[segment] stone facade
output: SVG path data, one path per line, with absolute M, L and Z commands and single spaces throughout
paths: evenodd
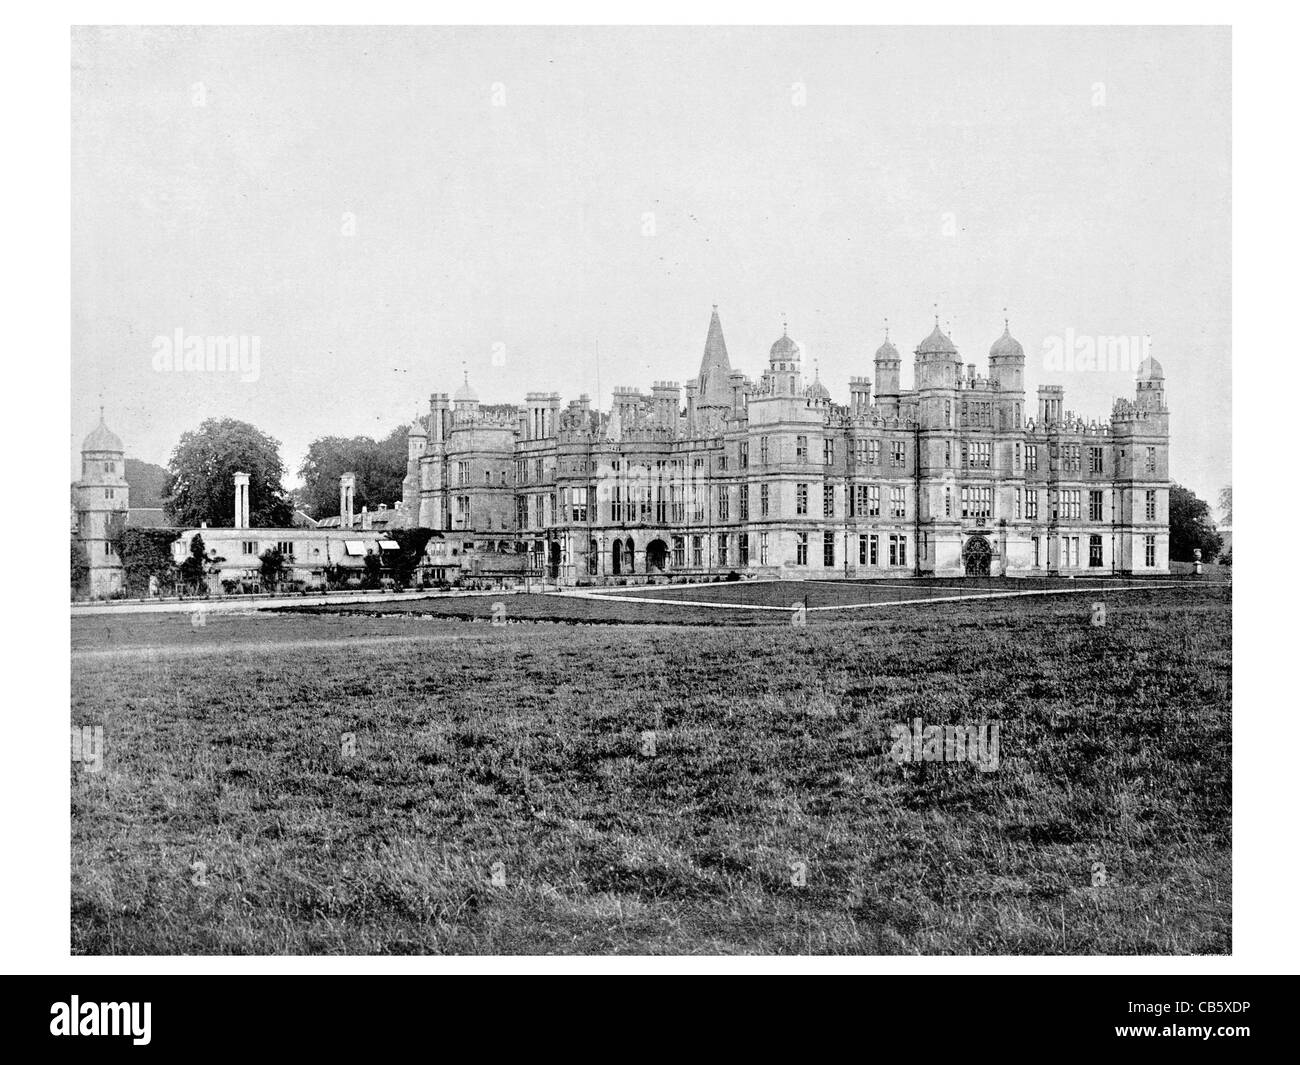
M 914 351 L 914 388 L 900 388 L 901 355 L 887 338 L 874 356 L 875 390 L 865 376 L 849 380 L 850 404 L 838 406 L 818 377 L 806 383 L 802 348 L 786 334 L 772 344 L 767 367 L 756 381 L 732 369 L 715 307 L 698 378 L 686 383 L 657 381 L 649 391 L 616 387 L 609 412 L 595 411 L 585 395 L 562 406 L 558 393 L 529 393 L 523 405 L 483 405 L 467 380 L 452 398 L 437 392 L 411 429 L 403 511 L 442 533 L 462 557 L 491 570 L 493 558 L 528 556 L 528 568 L 570 583 L 739 574 L 779 577 L 1168 573 L 1168 417 L 1161 366 L 1150 357 L 1139 367 L 1135 398 L 1116 400 L 1108 422 L 1084 421 L 1065 408 L 1061 386 L 1039 386 L 1034 407 L 1025 396 L 1025 352 L 1006 329 L 989 351 L 989 376 L 978 375 L 938 326 Z

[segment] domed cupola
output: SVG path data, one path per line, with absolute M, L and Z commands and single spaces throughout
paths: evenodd
M 919 344 L 916 350 L 917 355 L 937 354 L 958 355 L 954 344 L 942 331 L 936 316 L 935 326 L 931 334 Z
M 786 326 L 783 330 L 783 335 L 771 345 L 769 365 L 763 376 L 765 384 L 773 393 L 795 397 L 802 395 L 804 391 L 802 384 L 802 361 L 803 353 L 801 345 L 790 337 Z
M 891 340 L 888 317 L 884 321 L 884 341 L 876 351 L 874 357 L 876 363 L 896 364 L 901 362 L 900 353 Z
M 82 447 L 82 452 L 101 452 L 124 453 L 124 446 L 120 438 L 108 428 L 104 420 L 102 407 L 99 423 L 84 440 Z
M 896 412 L 897 397 L 900 392 L 900 375 L 901 359 L 898 351 L 890 339 L 888 318 L 884 320 L 885 332 L 884 341 L 874 355 L 875 387 L 878 405 L 885 409 L 892 409 Z
M 467 404 L 479 404 L 479 397 L 477 393 L 468 381 L 467 371 L 462 386 L 457 389 L 453 397 L 453 401 L 456 405 Z
M 779 364 L 800 363 L 802 358 L 802 348 L 795 340 L 788 336 L 788 327 L 781 337 L 775 341 L 770 350 L 770 362 L 775 369 L 786 369 L 787 365 L 777 365 Z
M 1025 352 L 1022 346 L 1009 332 L 1009 319 L 1004 317 L 1004 332 L 992 345 L 989 352 L 990 377 L 998 389 L 1011 393 L 1022 393 L 1024 389 Z M 1016 396 L 1012 398 L 1015 405 L 1012 409 L 1015 417 L 1019 418 L 1020 406 Z
M 1160 362 L 1149 354 L 1139 365 L 1136 376 L 1136 404 L 1139 409 L 1151 411 L 1160 411 L 1164 409 L 1164 398 L 1165 376 Z
M 1139 366 L 1137 372 L 1137 380 L 1142 381 L 1163 381 L 1165 377 L 1161 363 L 1152 356 L 1148 356 Z
M 960 368 L 959 357 L 954 343 L 941 329 L 936 307 L 934 328 L 929 336 L 919 343 L 915 350 L 914 373 L 915 386 L 919 391 L 937 388 L 956 389 Z
M 1009 334 L 1009 322 L 1007 322 L 1004 329 L 1004 333 L 994 342 L 990 349 L 989 354 L 991 358 L 1024 358 L 1024 351 L 1022 345 Z

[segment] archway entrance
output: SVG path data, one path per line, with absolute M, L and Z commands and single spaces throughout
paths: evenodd
M 646 565 L 647 571 L 657 571 L 661 572 L 665 569 L 668 555 L 668 545 L 661 539 L 654 539 L 646 546 Z
M 621 574 L 622 544 L 621 538 L 615 538 L 612 545 L 611 562 L 611 568 L 613 575 Z
M 992 549 L 986 537 L 978 535 L 970 537 L 963 550 L 966 577 L 990 576 Z
M 561 558 L 561 545 L 553 540 L 550 544 L 549 559 L 549 575 L 553 578 L 558 578 L 560 572 Z

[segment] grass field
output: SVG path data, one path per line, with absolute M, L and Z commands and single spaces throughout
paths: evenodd
M 1230 589 L 1190 587 L 811 612 L 801 627 L 783 613 L 543 596 L 502 596 L 505 625 L 492 625 L 493 598 L 409 601 L 375 615 L 324 611 L 208 616 L 198 629 L 185 614 L 73 619 L 73 723 L 104 727 L 104 763 L 97 773 L 72 766 L 72 942 L 74 953 L 1221 953 L 1231 950 Z M 1000 722 L 1000 764 L 989 773 L 968 764 L 898 764 L 888 756 L 891 727 L 921 717 L 925 724 Z M 1105 625 L 1092 626 L 1091 602 L 1105 601 Z

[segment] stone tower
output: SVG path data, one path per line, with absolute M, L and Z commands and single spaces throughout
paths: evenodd
M 421 463 L 426 451 L 428 436 L 424 418 L 418 414 L 413 419 L 407 436 L 408 448 L 407 472 L 402 485 L 403 508 L 406 524 L 411 527 L 418 526 L 420 518 L 421 484 Z
M 106 426 L 101 407 L 100 422 L 83 441 L 81 477 L 74 489 L 78 535 L 85 547 L 90 565 L 89 586 L 92 597 L 104 597 L 123 591 L 123 563 L 113 547 L 113 540 L 122 529 L 128 507 L 128 487 L 125 477 L 124 449 L 121 439 Z
M 774 342 L 769 353 L 769 367 L 763 375 L 763 382 L 769 392 L 774 395 L 799 396 L 803 394 L 802 373 L 802 364 L 803 354 L 801 345 L 789 336 L 787 328 L 783 328 L 783 335 Z
M 1025 355 L 1022 345 L 1012 337 L 1009 331 L 1009 320 L 1004 320 L 1004 332 L 992 346 L 989 353 L 990 377 L 995 384 L 998 394 L 995 402 L 998 413 L 997 422 L 999 430 L 1019 430 L 1023 425 Z
M 887 336 L 884 342 L 875 353 L 874 360 L 876 403 L 884 415 L 888 417 L 897 416 L 899 409 L 901 356 Z

